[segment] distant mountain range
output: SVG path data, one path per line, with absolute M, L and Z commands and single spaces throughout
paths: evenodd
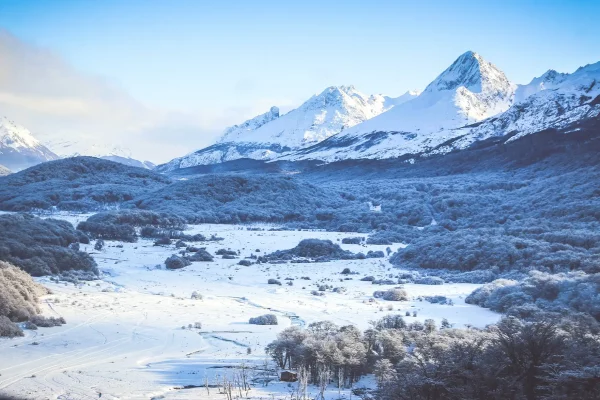
M 6 174 L 6 170 L 18 171 L 43 162 L 82 155 L 76 152 L 69 152 L 74 143 L 68 142 L 56 142 L 43 144 L 33 136 L 29 130 L 5 117 L 0 117 L 0 175 Z M 118 148 L 111 149 L 91 144 L 84 155 L 88 155 L 121 163 L 130 166 L 152 169 L 156 166 L 148 161 L 140 161 L 131 157 L 131 152 L 126 149 Z
M 376 95 L 366 96 L 351 86 L 330 87 L 318 95 L 313 96 L 299 107 L 282 116 L 275 106 L 269 112 L 227 129 L 216 143 L 158 167 L 159 172 L 225 162 L 243 158 L 259 160 L 317 160 L 327 162 L 356 159 L 382 159 L 413 156 L 406 161 L 413 162 L 420 157 L 446 153 L 466 148 L 479 141 L 494 137 L 505 137 L 507 141 L 550 128 L 560 129 L 574 122 L 598 116 L 600 112 L 600 62 L 582 67 L 573 73 L 559 73 L 552 70 L 524 85 L 518 85 L 510 81 L 499 68 L 483 59 L 479 54 L 469 51 L 459 57 L 421 92 L 410 92 L 397 98 Z
M 379 95 L 366 95 L 360 92 L 353 86 L 332 86 L 313 96 L 297 108 L 281 116 L 278 107 L 273 107 L 266 113 L 227 129 L 214 145 L 175 159 L 159 168 L 159 170 L 165 171 L 194 166 L 218 163 L 243 158 L 270 160 L 297 150 L 309 147 L 385 112 L 416 97 L 419 92 L 408 92 L 396 98 Z
M 206 166 L 243 159 L 292 162 L 305 161 L 331 162 L 348 160 L 400 158 L 410 164 L 423 158 L 462 150 L 493 137 L 496 142 L 508 142 L 549 129 L 561 130 L 578 122 L 596 118 L 600 115 L 600 62 L 584 66 L 571 73 L 561 73 L 551 70 L 523 85 L 512 83 L 500 69 L 470 50 L 460 56 L 422 91 L 410 91 L 398 97 L 363 94 L 353 86 L 332 86 L 311 97 L 297 108 L 283 114 L 274 106 L 264 113 L 237 125 L 227 128 L 214 144 L 156 167 L 158 172 L 169 172 L 192 167 Z M 132 166 L 153 169 L 155 164 L 134 159 L 129 150 L 67 141 L 42 144 L 25 128 L 5 118 L 0 118 L 0 164 L 14 172 L 42 162 L 78 155 L 94 156 Z

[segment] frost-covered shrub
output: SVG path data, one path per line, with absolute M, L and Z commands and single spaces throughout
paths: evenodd
M 386 291 L 378 291 L 374 292 L 373 297 L 377 298 L 381 298 L 388 301 L 404 301 L 408 300 L 408 296 L 406 290 L 399 288 L 393 288 L 395 289 L 390 289 Z
M 451 305 L 453 304 L 452 300 L 447 298 L 446 296 L 437 295 L 435 296 L 425 296 L 424 299 L 429 302 L 433 304 L 440 304 L 444 305 L 446 304 Z
M 39 327 L 49 327 L 60 326 L 67 323 L 63 317 L 45 317 L 40 315 L 36 315 L 32 317 L 31 316 L 30 321 Z
M 94 247 L 95 250 L 100 251 L 104 248 L 105 244 L 104 240 L 102 239 L 97 239 L 95 244 Z
M 78 242 L 80 236 L 70 223 L 60 220 L 38 218 L 28 214 L 6 214 L 0 216 L 0 261 L 6 261 L 26 271 L 34 276 L 57 274 L 67 271 L 76 270 L 88 272 L 94 275 L 98 274 L 97 266 L 93 259 L 86 253 L 68 248 L 69 244 Z
M 477 289 L 464 300 L 468 303 L 479 305 L 500 312 L 512 313 L 518 315 L 531 314 L 536 309 L 525 309 L 533 304 L 538 310 L 553 311 L 562 313 L 573 311 L 588 314 L 600 321 L 600 274 L 586 274 L 582 272 L 574 272 L 563 274 L 550 274 L 537 271 L 532 271 L 527 278 L 520 282 L 504 280 L 496 280 Z
M 415 284 L 430 285 L 443 285 L 444 283 L 444 279 L 434 276 L 427 276 L 425 277 L 419 278 L 414 281 Z
M 516 281 L 504 279 L 499 279 L 484 285 L 476 289 L 464 299 L 467 304 L 473 304 L 489 308 L 487 303 L 491 295 L 498 289 L 508 286 L 513 286 L 518 285 Z
M 6 316 L 0 315 L 0 337 L 5 337 L 12 338 L 21 336 L 25 336 L 24 335 L 21 329 L 13 322 Z
M 368 251 L 366 255 L 366 258 L 384 258 L 385 256 L 384 252 L 382 251 Z
M 339 245 L 334 243 L 330 240 L 312 239 L 304 239 L 293 249 L 277 251 L 261 258 L 267 261 L 272 260 L 290 260 L 296 257 L 311 258 L 324 261 L 338 259 L 354 259 L 357 257 L 353 253 L 342 249 Z
M 132 225 L 122 224 L 122 225 L 100 222 L 93 222 L 89 221 L 82 221 L 77 225 L 77 229 L 82 231 L 94 238 L 102 238 L 110 240 L 117 240 L 127 242 L 137 242 L 137 237 L 135 229 Z
M 215 260 L 214 259 L 214 257 L 203 248 L 199 248 L 190 256 L 185 257 L 190 261 L 195 262 L 199 261 L 208 262 Z
M 374 328 L 378 330 L 389 329 L 404 329 L 408 326 L 401 315 L 387 315 L 374 323 Z
M 176 255 L 173 255 L 166 259 L 164 263 L 167 269 L 180 269 L 185 267 L 191 265 L 191 262 L 184 258 L 180 257 Z
M 238 254 L 236 251 L 227 249 L 220 249 L 216 251 L 215 254 L 225 256 L 232 256 L 234 257 L 238 255 Z
M 201 294 L 196 291 L 194 291 L 193 293 L 192 291 L 191 299 L 196 300 L 202 300 L 203 298 L 202 294 Z
M 40 285 L 34 282 L 30 275 L 16 267 L 5 262 L 0 261 L 0 315 L 4 316 L 15 322 L 19 322 L 29 320 L 39 313 L 38 300 L 39 297 L 48 293 L 47 289 Z
M 278 325 L 278 321 L 276 315 L 272 314 L 266 314 L 261 316 L 252 318 L 249 319 L 249 324 L 262 325 Z
M 154 241 L 154 246 L 163 246 L 170 245 L 172 240 L 167 237 L 163 237 Z

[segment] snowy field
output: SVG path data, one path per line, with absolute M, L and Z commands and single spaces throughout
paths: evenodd
M 54 293 L 43 298 L 43 313 L 49 316 L 64 316 L 67 322 L 65 326 L 28 331 L 24 338 L 0 339 L 0 392 L 38 399 L 185 399 L 226 399 L 214 386 L 242 363 L 254 367 L 251 376 L 265 375 L 260 368 L 267 358 L 263 349 L 283 329 L 293 324 L 304 326 L 316 321 L 329 320 L 339 325 L 353 324 L 362 329 L 369 328 L 369 322 L 391 313 L 417 312 L 417 317 L 405 317 L 408 322 L 433 318 L 438 323 L 445 317 L 457 328 L 468 324 L 480 327 L 498 321 L 499 315 L 485 309 L 465 304 L 464 299 L 478 284 L 404 285 L 411 300 L 404 302 L 372 301 L 373 292 L 395 286 L 379 286 L 359 280 L 369 274 L 380 280 L 399 273 L 386 259 L 372 259 L 303 264 L 266 264 L 247 266 L 237 265 L 239 259 L 231 260 L 216 257 L 214 262 L 197 262 L 181 270 L 165 270 L 163 261 L 177 252 L 173 245 L 166 247 L 153 246 L 153 241 L 141 240 L 136 243 L 107 242 L 103 251 L 93 251 L 93 245 L 82 245 L 81 249 L 92 254 L 103 273 L 103 279 L 76 286 L 71 283 L 56 283 L 46 278 L 38 279 Z M 201 244 L 213 255 L 218 248 L 240 250 L 240 258 L 291 248 L 304 238 L 329 239 L 339 244 L 344 237 L 361 235 L 329 232 L 281 231 L 249 231 L 240 226 L 214 225 L 190 226 L 189 233 L 215 234 L 225 240 Z M 266 387 L 258 383 L 247 395 L 252 398 L 288 398 L 295 385 L 273 381 Z M 248 318 L 274 312 L 280 321 L 278 326 L 248 325 Z M 348 289 L 343 295 L 329 291 L 323 296 L 311 295 L 320 283 Z M 454 305 L 433 304 L 417 298 L 441 294 L 453 300 Z M 386 246 L 340 245 L 351 251 L 385 250 Z M 266 284 L 269 278 L 280 279 L 282 286 Z M 339 397 L 337 388 L 332 387 L 328 395 L 331 399 Z M 345 276 L 340 273 L 346 267 L 357 274 Z M 75 223 L 87 216 L 65 217 Z M 202 294 L 203 300 L 192 299 L 192 292 Z M 201 329 L 191 328 L 197 321 L 203 325 Z M 349 391 L 342 391 L 342 397 L 349 398 Z M 355 386 L 370 384 L 368 379 Z M 189 385 L 202 387 L 182 389 Z

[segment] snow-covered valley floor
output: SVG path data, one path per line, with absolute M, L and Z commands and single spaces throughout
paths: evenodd
M 293 247 L 304 238 L 329 239 L 339 244 L 344 237 L 359 235 L 346 233 L 293 231 L 250 231 L 240 226 L 198 225 L 190 227 L 189 233 L 215 234 L 225 240 L 201 244 L 213 255 L 218 248 L 240 250 L 240 258 L 232 260 L 216 257 L 214 262 L 197 262 L 180 270 L 165 270 L 163 261 L 177 252 L 173 245 L 166 247 L 153 246 L 153 241 L 140 240 L 136 243 L 107 242 L 103 251 L 95 251 L 92 245 L 82 245 L 81 249 L 92 254 L 103 273 L 103 279 L 76 286 L 71 283 L 56 283 L 46 278 L 38 279 L 54 293 L 43 298 L 42 309 L 46 316 L 63 316 L 68 322 L 65 326 L 28 331 L 23 338 L 0 340 L 0 392 L 38 399 L 101 399 L 200 398 L 226 398 L 215 388 L 176 389 L 189 385 L 214 384 L 238 364 L 262 365 L 267 358 L 263 349 L 281 330 L 293 324 L 304 325 L 327 319 L 339 325 L 353 324 L 362 329 L 369 328 L 369 322 L 391 313 L 417 312 L 417 317 L 406 317 L 408 322 L 433 318 L 439 324 L 444 317 L 457 327 L 466 325 L 483 326 L 498 321 L 499 315 L 482 308 L 465 304 L 463 298 L 480 285 L 473 284 L 448 284 L 437 286 L 410 284 L 404 286 L 412 300 L 405 302 L 371 301 L 373 292 L 394 286 L 379 286 L 359 280 L 369 274 L 379 279 L 399 274 L 386 259 L 372 259 L 303 264 L 265 264 L 246 266 L 238 265 L 239 259 Z M 251 398 L 288 398 L 292 387 L 274 380 L 267 388 L 257 384 L 249 393 Z M 278 326 L 248 325 L 248 318 L 274 312 L 280 321 Z M 348 289 L 342 294 L 328 291 L 325 296 L 310 295 L 319 283 Z M 454 305 L 431 304 L 417 297 L 443 295 L 453 300 Z M 385 250 L 386 246 L 340 245 L 351 251 Z M 282 286 L 266 284 L 269 278 L 280 279 Z M 346 267 L 357 273 L 347 276 L 339 274 Z M 332 386 L 328 397 L 338 398 L 338 390 Z M 203 300 L 192 299 L 193 291 L 202 294 Z M 201 321 L 202 329 L 187 327 Z M 286 278 L 293 278 L 293 285 L 288 287 Z

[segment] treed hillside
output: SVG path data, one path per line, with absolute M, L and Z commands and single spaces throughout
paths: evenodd
M 360 210 L 368 211 L 368 206 L 360 204 L 336 191 L 313 185 L 303 180 L 291 177 L 263 175 L 208 175 L 188 180 L 179 181 L 156 191 L 142 195 L 132 202 L 131 206 L 138 208 L 172 213 L 184 216 L 188 222 L 234 223 L 253 222 L 305 223 L 310 226 L 326 225 L 333 228 L 344 222 L 338 219 L 336 226 L 332 222 L 339 215 L 344 215 L 343 210 Z
M 144 169 L 126 166 L 121 164 L 91 157 L 75 157 L 40 164 L 20 172 L 0 178 L 0 209 L 7 211 L 28 211 L 32 209 L 47 209 L 54 207 L 65 210 L 89 211 L 131 200 L 143 193 L 163 187 L 171 182 L 169 178 Z

